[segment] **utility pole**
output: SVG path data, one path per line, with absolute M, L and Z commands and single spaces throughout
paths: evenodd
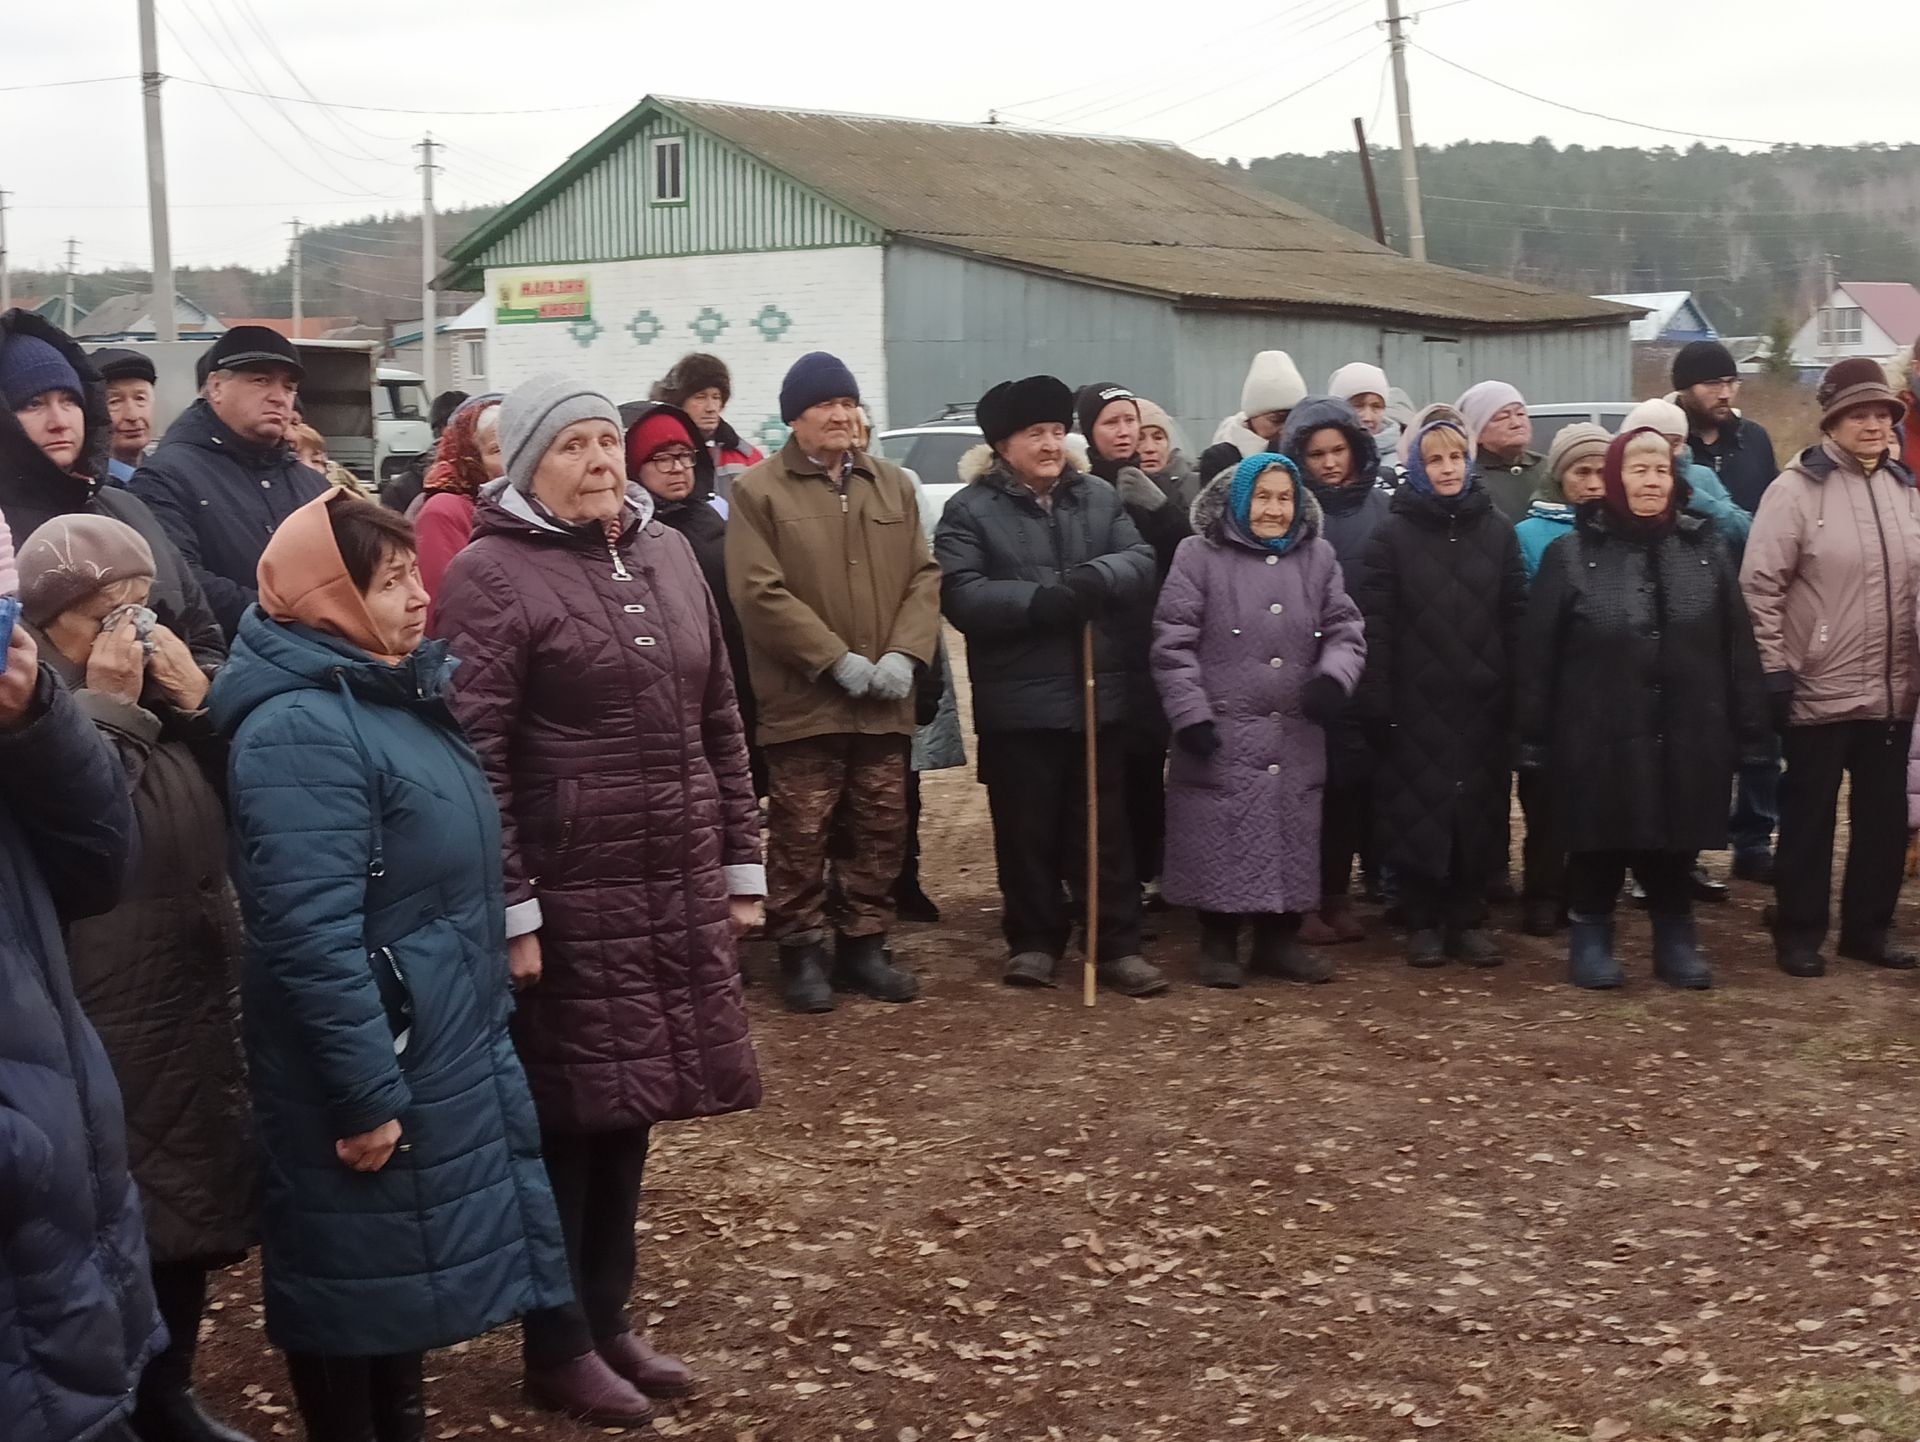
M 6 219 L 8 191 L 0 190 L 0 312 L 12 309 L 12 290 L 6 238 Z
M 1409 255 L 1417 261 L 1425 261 L 1427 257 L 1405 57 L 1406 42 L 1399 0 L 1387 0 L 1387 22 L 1399 127 L 1403 194 L 1408 220 Z
M 178 339 L 173 268 L 171 259 L 160 88 L 164 78 L 159 72 L 154 0 L 138 0 L 138 10 L 152 252 L 153 312 L 157 340 L 169 343 Z
M 437 271 L 433 188 L 435 143 L 429 133 L 418 146 L 423 158 L 420 168 L 423 178 L 421 231 L 422 357 L 420 370 L 426 397 L 430 403 L 436 394 L 437 303 L 433 283 Z
M 67 242 L 67 257 L 62 324 L 61 328 L 71 334 L 76 327 L 75 314 L 75 272 L 77 256 L 77 239 L 70 237 Z
M 290 223 L 292 233 L 290 261 L 291 281 L 291 306 L 293 339 L 300 339 L 303 317 L 301 223 L 296 217 Z
M 1387 242 L 1380 200 L 1362 118 L 1355 116 L 1353 122 L 1359 157 L 1370 213 L 1373 234 L 1376 242 L 1384 246 Z

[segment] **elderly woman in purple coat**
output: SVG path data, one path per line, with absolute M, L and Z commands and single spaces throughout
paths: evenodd
M 1327 981 L 1331 966 L 1299 941 L 1300 916 L 1318 905 L 1321 798 L 1326 772 L 1324 728 L 1341 714 L 1365 666 L 1365 636 L 1361 613 L 1345 591 L 1337 555 L 1322 535 L 1322 511 L 1287 456 L 1262 453 L 1215 477 L 1191 508 L 1195 535 L 1180 543 L 1155 615 L 1152 669 L 1175 739 L 1168 781 L 1168 845 L 1163 887 L 1167 901 L 1199 911 L 1203 937 L 1196 979 L 1206 986 L 1237 988 L 1246 980 L 1237 945 L 1243 919 L 1252 922 L 1252 970 L 1304 982 Z

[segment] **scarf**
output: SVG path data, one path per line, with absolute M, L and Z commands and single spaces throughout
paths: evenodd
M 477 436 L 478 425 L 484 413 L 501 402 L 502 393 L 493 392 L 470 398 L 457 409 L 443 430 L 437 444 L 434 460 L 424 475 L 423 491 L 451 493 L 476 498 L 488 479 L 479 451 Z
M 1302 504 L 1303 484 L 1299 468 L 1288 456 L 1277 454 L 1265 454 L 1243 459 L 1235 468 L 1229 485 L 1225 517 L 1228 528 L 1235 538 L 1250 546 L 1279 554 L 1287 552 L 1301 536 L 1306 507 Z M 1280 537 L 1263 538 L 1254 534 L 1251 524 L 1251 505 L 1260 477 L 1275 467 L 1285 469 L 1293 479 L 1295 501 L 1293 518 L 1287 532 Z
M 1624 463 L 1627 447 L 1637 437 L 1651 435 L 1668 445 L 1670 439 L 1649 426 L 1622 433 L 1610 443 L 1606 456 L 1603 474 L 1605 488 L 1601 503 L 1615 529 L 1631 539 L 1652 543 L 1664 538 L 1674 530 L 1678 515 L 1679 484 L 1677 480 L 1671 486 L 1664 510 L 1655 516 L 1638 516 L 1631 509 L 1624 485 Z
M 1435 491 L 1427 472 L 1423 452 L 1424 441 L 1430 436 L 1446 430 L 1461 439 L 1463 450 L 1467 449 L 1467 435 L 1463 426 L 1454 420 L 1445 418 L 1431 421 L 1420 428 L 1413 437 L 1406 463 L 1406 486 L 1418 494 L 1431 498 L 1449 512 L 1455 511 L 1477 483 L 1470 460 L 1466 480 L 1461 490 L 1453 495 L 1442 495 Z

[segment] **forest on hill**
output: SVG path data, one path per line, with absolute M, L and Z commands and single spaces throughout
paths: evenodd
M 416 213 L 375 215 L 305 230 L 302 240 L 302 290 L 305 315 L 350 317 L 365 325 L 383 326 L 395 321 L 417 321 L 420 316 L 420 216 Z M 291 270 L 286 263 L 266 272 L 241 266 L 175 267 L 176 291 L 222 317 L 291 315 Z M 75 305 L 85 313 L 112 295 L 150 290 L 150 270 L 116 269 L 75 274 Z M 499 207 L 488 206 L 442 212 L 436 216 L 436 243 L 441 253 L 492 217 Z M 16 297 L 44 297 L 62 293 L 66 277 L 58 271 L 16 271 L 12 282 Z M 467 300 L 443 292 L 441 313 L 462 308 Z
M 1801 322 L 1824 296 L 1827 267 L 1841 280 L 1920 282 L 1920 146 L 1786 147 L 1746 154 L 1700 145 L 1687 149 L 1557 147 L 1543 139 L 1528 143 L 1470 142 L 1418 150 L 1428 257 L 1447 266 L 1593 293 L 1694 290 L 1714 325 L 1726 334 L 1765 334 L 1783 319 Z M 1283 154 L 1230 165 L 1251 179 L 1365 234 L 1372 230 L 1357 152 L 1314 155 Z M 1398 150 L 1375 147 L 1374 166 L 1390 245 L 1406 248 Z

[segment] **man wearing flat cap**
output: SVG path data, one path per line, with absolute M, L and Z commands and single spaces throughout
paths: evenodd
M 325 478 L 299 461 L 287 441 L 303 370 L 297 349 L 284 336 L 264 326 L 237 326 L 221 335 L 206 357 L 203 393 L 174 423 L 129 485 L 150 506 L 196 575 L 229 638 L 236 632 L 242 614 L 256 600 L 256 573 L 260 555 L 280 523 L 328 488 Z
M 156 371 L 149 356 L 130 348 L 104 348 L 93 352 L 90 358 L 104 385 L 107 407 L 112 426 L 107 467 L 109 484 L 124 487 L 131 481 L 153 436 Z
M 1009 959 L 1003 978 L 1011 985 L 1050 987 L 1076 921 L 1066 896 L 1082 899 L 1086 877 L 1086 723 L 1081 630 L 1092 626 L 1097 701 L 1099 824 L 1099 974 L 1102 985 L 1135 997 L 1165 990 L 1166 978 L 1141 956 L 1141 902 L 1125 802 L 1123 728 L 1148 656 L 1129 636 L 1128 613 L 1150 601 L 1156 582 L 1155 553 L 1136 528 L 1112 484 L 1072 469 L 1065 450 L 1066 431 L 1075 419 L 1074 395 L 1054 376 L 1038 376 L 994 386 L 979 402 L 975 415 L 988 443 L 963 456 L 960 472 L 970 483 L 948 502 L 934 537 L 946 617 L 966 636 L 982 781 L 988 789 Z
M 902 469 L 859 449 L 859 384 L 839 358 L 817 351 L 796 360 L 780 388 L 781 415 L 792 431 L 781 451 L 744 471 L 733 484 L 725 545 L 726 581 L 743 633 L 769 778 L 767 931 L 779 947 L 784 1005 L 792 1012 L 830 1012 L 835 986 L 890 1002 L 909 1002 L 919 993 L 918 979 L 894 966 L 886 943 L 907 836 L 906 778 L 918 676 L 932 661 L 939 634 L 939 572 L 929 552 L 912 481 Z M 852 840 L 851 855 L 835 864 L 843 905 L 832 919 L 827 914 L 826 845 L 837 815 Z M 832 958 L 825 948 L 830 931 L 838 937 Z

